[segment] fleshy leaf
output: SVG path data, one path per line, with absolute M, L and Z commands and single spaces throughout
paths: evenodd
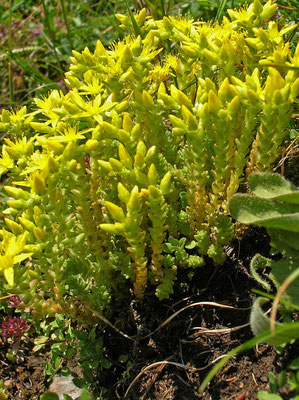
M 7 267 L 9 268 L 5 268 L 3 272 L 4 272 L 4 276 L 10 287 L 12 287 L 14 284 L 14 271 L 13 267 Z

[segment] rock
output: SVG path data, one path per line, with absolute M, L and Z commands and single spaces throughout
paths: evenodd
M 67 394 L 68 395 L 74 400 L 78 398 L 82 393 L 82 389 L 81 389 L 74 385 L 72 376 L 65 376 L 55 375 L 51 384 L 48 390 L 55 393 L 59 396 L 59 400 L 64 400 L 63 398 L 63 394 Z
M 268 377 L 266 376 L 262 376 L 261 378 L 260 376 L 260 381 L 264 383 L 267 383 L 268 381 Z

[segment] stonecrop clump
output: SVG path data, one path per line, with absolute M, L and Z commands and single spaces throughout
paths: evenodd
M 178 268 L 197 268 L 204 264 L 204 256 L 210 257 L 217 266 L 225 261 L 224 247 L 234 238 L 234 226 L 228 211 L 228 201 L 251 171 L 268 171 L 273 167 L 280 153 L 280 147 L 286 135 L 299 85 L 296 73 L 298 69 L 299 47 L 292 52 L 286 38 L 295 26 L 280 27 L 272 18 L 277 6 L 269 1 L 264 5 L 256 0 L 247 8 L 229 11 L 230 20 L 225 17 L 220 25 L 181 18 L 166 17 L 156 21 L 146 15 L 145 9 L 135 15 L 135 25 L 129 16 L 117 15 L 123 27 L 132 33 L 106 49 L 99 41 L 93 54 L 87 47 L 81 54 L 74 51 L 65 81 L 70 89 L 67 94 L 53 89 L 47 97 L 35 100 L 36 108 L 28 113 L 25 107 L 15 112 L 2 111 L 0 129 L 7 132 L 0 162 L 1 175 L 6 174 L 7 207 L 4 211 L 6 227 L 2 231 L 0 268 L 6 279 L 9 293 L 20 294 L 25 305 L 41 315 L 65 312 L 75 315 L 82 302 L 97 310 L 103 310 L 113 299 L 125 295 L 126 280 L 131 281 L 137 298 L 142 299 L 148 284 L 156 285 L 156 294 L 160 299 L 169 298 Z

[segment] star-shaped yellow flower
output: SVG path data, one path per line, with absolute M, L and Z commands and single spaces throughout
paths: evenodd
M 22 253 L 26 242 L 27 233 L 26 232 L 16 237 L 15 235 L 3 229 L 2 232 L 2 241 L 0 244 L 0 271 L 4 270 L 3 271 L 4 276 L 6 280 L 11 288 L 14 284 L 14 265 L 21 262 L 32 255 L 34 253 Z

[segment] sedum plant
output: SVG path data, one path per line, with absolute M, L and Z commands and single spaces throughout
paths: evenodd
M 35 107 L 30 113 L 25 108 L 10 112 L 3 110 L 0 129 L 7 132 L 0 162 L 0 174 L 7 174 L 5 189 L 8 196 L 4 213 L 6 226 L 2 231 L 0 267 L 8 283 L 10 292 L 21 295 L 25 304 L 41 315 L 59 312 L 79 313 L 82 302 L 97 310 L 102 310 L 116 297 L 121 298 L 125 293 L 126 280 L 131 281 L 136 298 L 143 299 L 147 284 L 155 285 L 158 299 L 168 298 L 172 291 L 178 268 L 197 268 L 204 264 L 204 256 L 210 257 L 217 266 L 225 261 L 224 247 L 234 237 L 234 226 L 229 216 L 228 201 L 250 172 L 270 170 L 280 153 L 280 147 L 286 135 L 299 85 L 297 76 L 299 48 L 292 54 L 286 36 L 295 26 L 279 27 L 278 23 L 270 20 L 277 6 L 269 1 L 264 5 L 256 0 L 248 8 L 228 11 L 230 19 L 224 18 L 222 24 L 205 23 L 188 19 L 167 17 L 156 21 L 146 15 L 145 10 L 131 16 L 117 15 L 123 27 L 132 33 L 106 49 L 99 41 L 93 54 L 87 47 L 82 53 L 74 52 L 65 80 L 70 89 L 67 94 L 54 90 L 46 97 L 35 100 Z

